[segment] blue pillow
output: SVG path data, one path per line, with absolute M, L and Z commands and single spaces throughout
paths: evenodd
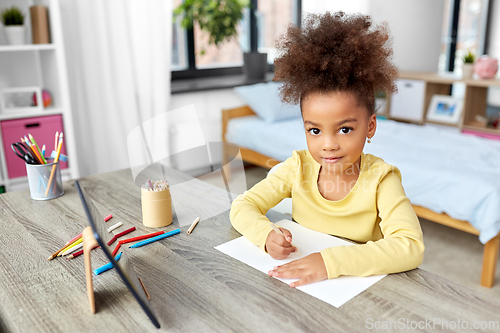
M 266 122 L 270 123 L 282 120 L 301 117 L 300 109 L 299 105 L 294 105 L 282 103 L 279 96 L 279 89 L 280 84 L 275 82 L 269 82 L 267 83 L 261 83 L 247 86 L 235 87 L 234 90 L 247 104 L 256 114 Z

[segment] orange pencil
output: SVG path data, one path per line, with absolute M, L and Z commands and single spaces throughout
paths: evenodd
M 29 141 L 25 136 L 25 138 L 24 143 L 30 148 L 33 153 L 33 155 L 39 164 L 43 164 L 43 163 L 40 158 L 38 154 Z
M 65 244 L 62 248 L 51 255 L 47 260 L 51 260 L 56 257 L 63 251 L 76 241 L 80 239 L 82 236 L 82 234 L 79 234 L 79 235 L 75 237 L 69 241 L 65 243 Z
M 46 192 L 45 195 L 47 198 L 50 189 L 51 187 L 52 180 L 53 180 L 56 168 L 56 163 L 58 162 L 62 146 L 63 138 L 63 133 L 61 132 L 60 134 L 59 143 L 56 156 L 54 160 L 54 164 L 52 167 L 51 173 L 49 179 Z M 55 189 L 56 185 L 55 187 L 54 185 L 54 191 Z

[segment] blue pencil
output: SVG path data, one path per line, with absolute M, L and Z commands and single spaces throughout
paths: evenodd
M 180 229 L 176 229 L 167 233 L 148 239 L 130 246 L 130 248 L 135 248 L 140 247 L 159 240 L 166 238 L 173 235 L 178 234 L 180 233 Z
M 94 274 L 97 275 L 98 275 L 104 272 L 113 268 L 113 266 L 111 262 L 98 268 L 94 270 Z M 120 257 L 121 259 L 122 252 L 121 252 L 115 257 L 115 261 L 119 261 Z

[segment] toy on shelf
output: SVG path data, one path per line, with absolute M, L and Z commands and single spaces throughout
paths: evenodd
M 482 79 L 493 79 L 495 76 L 498 70 L 498 60 L 485 55 L 486 56 L 482 56 L 477 59 L 474 68 L 475 72 L 481 80 Z
M 51 105 L 52 103 L 52 97 L 50 93 L 47 90 L 43 89 L 42 91 L 42 95 L 43 105 L 45 108 Z M 35 94 L 33 94 L 33 102 L 36 107 L 37 105 L 37 99 Z

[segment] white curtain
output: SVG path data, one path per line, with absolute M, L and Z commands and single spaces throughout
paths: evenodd
M 63 0 L 61 4 L 62 23 L 68 70 L 68 75 L 80 176 L 116 170 L 130 167 L 127 147 L 127 135 L 135 128 L 149 119 L 166 112 L 170 97 L 170 76 L 172 25 L 172 0 Z

